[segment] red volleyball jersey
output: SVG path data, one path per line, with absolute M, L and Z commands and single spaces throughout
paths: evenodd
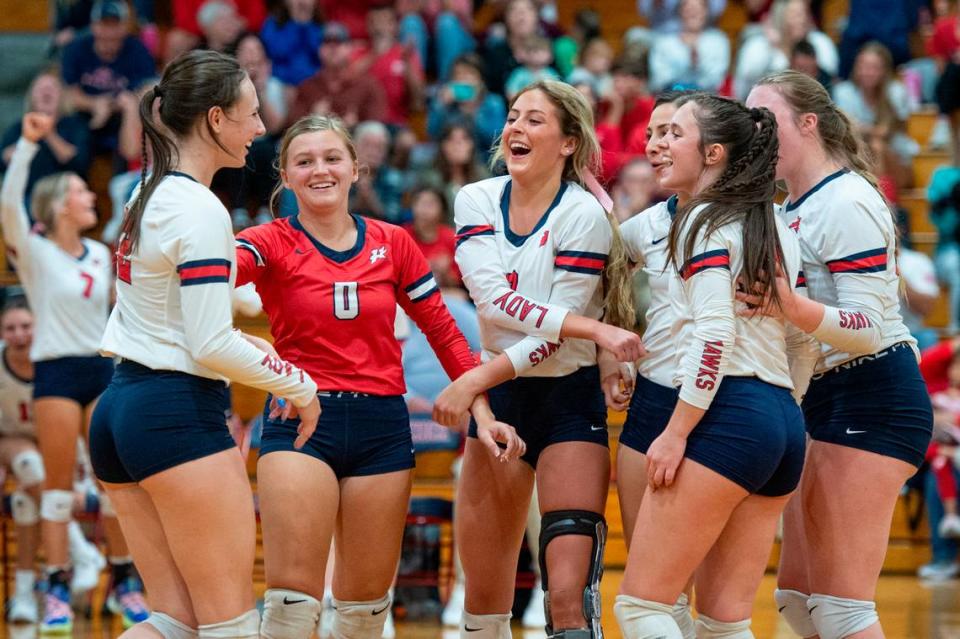
M 476 364 L 469 347 L 445 305 L 423 254 L 403 228 L 354 215 L 358 233 L 355 245 L 346 251 L 334 251 L 313 238 L 294 216 L 244 230 L 237 237 L 237 285 L 254 282 L 271 325 L 277 351 L 284 358 L 308 371 L 320 390 L 356 391 L 377 395 L 397 395 L 405 392 L 400 345 L 393 334 L 397 303 L 424 332 L 448 375 L 454 380 Z

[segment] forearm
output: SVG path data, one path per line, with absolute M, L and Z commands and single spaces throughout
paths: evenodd
M 77 147 L 65 140 L 54 131 L 51 131 L 45 140 L 57 160 L 61 164 L 66 164 L 72 160 L 77 154 Z
M 516 373 L 510 360 L 506 355 L 502 354 L 489 361 L 472 369 L 457 379 L 455 383 L 463 386 L 465 391 L 475 396 L 479 396 L 491 388 L 514 378 Z
M 694 406 L 683 400 L 678 400 L 677 404 L 667 425 L 667 429 L 670 433 L 680 437 L 687 438 L 704 416 L 706 410 Z

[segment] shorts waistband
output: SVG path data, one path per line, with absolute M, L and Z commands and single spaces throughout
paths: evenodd
M 373 395 L 366 393 L 350 391 L 318 391 L 317 395 L 320 397 L 339 398 L 362 398 L 373 397 Z
M 875 361 L 904 348 L 911 348 L 910 342 L 906 341 L 902 341 L 894 344 L 873 354 L 860 356 L 840 364 L 821 373 L 814 374 L 811 378 L 813 380 L 818 380 L 829 374 L 841 373 Z
M 173 375 L 192 380 L 224 388 L 226 388 L 226 384 L 223 381 L 195 375 L 182 371 L 171 369 L 154 369 L 130 359 L 121 358 L 115 369 L 117 373 L 137 376 L 158 375 Z

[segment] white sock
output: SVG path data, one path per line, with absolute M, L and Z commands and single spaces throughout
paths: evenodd
M 15 573 L 15 592 L 18 594 L 28 594 L 34 591 L 36 581 L 35 572 L 32 570 L 21 570 L 17 569 Z

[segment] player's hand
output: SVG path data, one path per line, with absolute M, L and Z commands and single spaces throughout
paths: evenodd
M 36 112 L 31 112 L 24 115 L 22 123 L 22 136 L 29 141 L 33 143 L 37 143 L 44 138 L 52 131 L 54 122 L 51 116 Z
M 598 346 L 611 352 L 619 362 L 633 362 L 646 355 L 640 336 L 633 332 L 614 326 L 600 323 L 594 339 Z
M 477 439 L 495 458 L 504 463 L 521 457 L 526 451 L 526 444 L 518 435 L 514 427 L 499 421 L 477 421 Z M 501 448 L 498 442 L 504 444 L 506 448 Z
M 647 464 L 648 484 L 652 490 L 669 487 L 673 484 L 680 465 L 683 459 L 687 441 L 685 437 L 677 435 L 668 429 L 652 442 L 647 453 Z
M 438 423 L 447 427 L 455 427 L 459 425 L 470 408 L 478 393 L 469 388 L 467 377 L 469 373 L 460 377 L 445 388 L 434 402 L 432 417 Z
M 766 316 L 789 321 L 794 302 L 795 292 L 794 285 L 788 281 L 786 276 L 778 264 L 774 282 L 780 301 L 779 305 L 774 301 L 770 290 L 766 294 L 762 294 L 759 284 L 755 284 L 752 291 L 741 290 L 742 286 L 738 285 L 738 289 L 735 295 L 736 300 L 746 305 L 746 308 L 739 310 L 738 314 L 745 317 Z
M 233 414 L 227 420 L 227 426 L 230 433 L 241 453 L 241 456 L 246 460 L 249 454 L 251 443 L 252 422 L 247 423 L 237 415 Z
M 293 416 L 299 415 L 300 421 L 297 430 L 298 435 L 294 443 L 294 447 L 298 450 L 303 447 L 315 431 L 321 412 L 321 407 L 318 398 L 314 397 L 310 404 L 305 407 L 298 409 L 290 402 L 288 402 L 288 408 L 292 410 L 292 415 L 283 417 L 287 419 Z
M 621 362 L 615 371 L 603 377 L 601 381 L 607 407 L 615 411 L 625 411 L 629 406 L 635 383 L 635 370 L 633 364 L 629 362 Z

